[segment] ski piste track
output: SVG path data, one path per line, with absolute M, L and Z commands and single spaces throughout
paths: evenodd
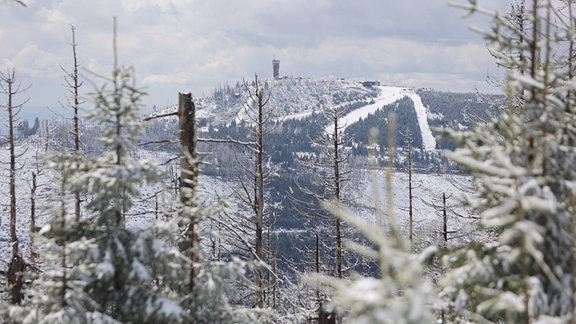
M 374 104 L 369 104 L 353 111 L 342 117 L 340 123 L 344 126 L 343 131 L 347 126 L 352 124 L 382 108 L 383 106 L 391 104 L 405 97 L 407 97 L 413 101 L 418 120 L 418 124 L 421 132 L 423 146 L 427 150 L 434 150 L 436 146 L 436 141 L 429 126 L 427 117 L 428 109 L 424 106 L 420 97 L 414 90 L 410 88 L 387 86 L 379 86 L 380 94 L 374 100 Z M 327 130 L 331 129 L 329 126 Z

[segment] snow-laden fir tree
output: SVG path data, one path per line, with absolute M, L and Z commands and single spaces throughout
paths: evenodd
M 8 309 L 9 321 L 21 323 L 88 323 L 92 322 L 115 323 L 114 319 L 102 312 L 95 311 L 99 307 L 95 300 L 85 290 L 86 282 L 84 276 L 86 269 L 80 262 L 86 254 L 97 247 L 91 238 L 92 232 L 88 222 L 92 219 L 77 220 L 69 210 L 72 205 L 72 201 L 68 190 L 70 171 L 79 162 L 78 155 L 68 156 L 64 150 L 59 153 L 51 153 L 44 157 L 50 161 L 47 166 L 53 174 L 52 181 L 47 184 L 50 188 L 50 203 L 43 206 L 44 211 L 49 215 L 50 220 L 38 234 L 34 233 L 39 249 L 39 268 L 27 276 L 30 282 L 25 291 L 27 297 L 23 301 L 21 306 L 13 306 Z
M 576 119 L 574 101 L 575 20 L 572 1 L 534 1 L 520 1 L 512 10 L 512 15 L 505 16 L 480 9 L 475 2 L 466 8 L 472 12 L 485 13 L 493 18 L 492 30 L 482 32 L 499 65 L 506 69 L 505 87 L 508 98 L 508 107 L 498 116 L 486 123 L 464 132 L 446 131 L 459 144 L 455 152 L 446 152 L 447 156 L 473 175 L 477 186 L 477 192 L 466 200 L 479 212 L 483 227 L 495 239 L 459 248 L 443 258 L 449 269 L 442 281 L 442 297 L 446 300 L 445 309 L 454 320 L 499 321 L 519 323 L 541 322 L 545 323 L 574 321 L 574 254 L 575 242 L 574 225 L 576 178 L 574 167 L 576 160 Z
M 185 321 L 188 317 L 173 292 L 183 276 L 188 262 L 167 238 L 174 235 L 177 227 L 163 226 L 152 226 L 148 228 L 125 228 L 125 218 L 143 185 L 157 182 L 161 174 L 158 167 L 152 161 L 135 159 L 130 153 L 135 151 L 135 141 L 139 127 L 137 119 L 142 93 L 134 84 L 133 71 L 127 68 L 120 68 L 115 64 L 112 75 L 94 94 L 94 107 L 86 113 L 87 119 L 102 128 L 101 142 L 104 149 L 103 155 L 89 157 L 74 155 L 53 160 L 54 173 L 60 188 L 60 208 L 52 213 L 53 218 L 41 231 L 47 241 L 43 273 L 33 284 L 30 296 L 23 309 L 12 309 L 12 320 L 19 322 L 73 323 L 112 322 L 154 323 L 164 322 L 175 323 Z M 75 221 L 74 215 L 68 213 L 69 202 L 65 197 L 66 189 L 73 193 L 79 192 L 89 197 L 85 205 L 85 215 L 81 220 Z

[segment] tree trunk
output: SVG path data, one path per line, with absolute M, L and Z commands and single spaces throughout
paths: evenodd
M 12 258 L 18 256 L 19 252 L 19 247 L 16 229 L 16 196 L 15 181 L 16 163 L 14 129 L 14 120 L 15 118 L 13 108 L 12 97 L 14 93 L 13 86 L 14 79 L 13 77 L 7 82 L 8 88 L 8 103 L 7 107 L 8 113 L 9 147 L 10 156 L 9 177 L 10 208 L 10 231 L 12 250 Z
M 19 304 L 22 299 L 23 272 L 25 269 L 25 262 L 19 253 L 19 244 L 16 229 L 17 219 L 16 196 L 16 160 L 15 143 L 14 126 L 18 109 L 22 107 L 23 103 L 15 106 L 13 100 L 15 95 L 21 93 L 30 87 L 21 90 L 19 85 L 15 85 L 15 71 L 13 70 L 5 74 L 0 72 L 0 82 L 7 84 L 1 88 L 7 96 L 7 105 L 5 106 L 8 114 L 9 148 L 10 159 L 9 166 L 9 181 L 10 209 L 9 213 L 10 217 L 10 235 L 12 250 L 11 260 L 8 266 L 7 278 L 11 291 L 11 299 L 12 303 Z
M 195 107 L 190 93 L 179 93 L 179 106 L 178 111 L 180 135 L 181 155 L 180 162 L 181 166 L 180 183 L 180 199 L 185 208 L 188 208 L 188 213 L 194 212 L 192 210 L 196 205 L 196 196 L 198 173 L 198 166 L 196 148 L 195 119 Z M 190 259 L 195 263 L 199 262 L 199 257 L 197 250 L 199 247 L 199 237 L 197 231 L 198 224 L 194 215 L 188 214 L 190 218 L 186 231 L 186 236 L 180 246 L 181 250 L 185 252 Z M 196 275 L 194 265 L 190 269 L 189 287 L 191 292 L 194 288 L 194 284 Z
M 36 195 L 35 197 L 37 186 L 36 177 L 37 177 L 36 173 L 32 172 L 32 183 L 30 201 L 31 205 L 30 224 L 30 262 L 33 267 L 35 267 L 35 260 L 36 254 L 34 245 L 35 245 L 34 239 L 35 235 L 34 234 L 36 230 Z
M 79 117 L 79 87 L 81 86 L 81 82 L 79 82 L 78 65 L 76 50 L 75 34 L 75 30 L 74 26 L 71 27 L 72 33 L 73 64 L 74 68 L 73 72 L 71 75 L 73 83 L 70 86 L 73 93 L 73 110 L 74 114 L 73 116 L 74 148 L 75 153 L 79 155 L 80 149 L 80 140 Z M 80 220 L 80 204 L 81 204 L 79 192 L 75 192 L 74 196 L 74 207 L 75 217 L 77 221 Z
M 341 197 L 341 188 L 340 165 L 339 146 L 340 146 L 338 133 L 339 129 L 339 125 L 338 122 L 339 116 L 336 111 L 333 116 L 333 125 L 334 127 L 332 137 L 333 135 L 333 160 L 334 182 L 334 199 L 339 208 Z M 336 244 L 335 273 L 337 278 L 342 278 L 343 276 L 342 272 L 343 252 L 341 221 L 337 216 L 335 220 Z
M 443 206 L 442 210 L 443 214 L 443 243 L 444 247 L 447 247 L 448 237 L 447 218 L 447 217 L 446 196 L 444 192 L 442 195 Z
M 20 255 L 15 255 L 11 260 L 8 266 L 7 279 L 10 288 L 11 298 L 11 304 L 20 304 L 23 298 L 22 290 L 24 281 L 25 262 Z
M 264 105 L 263 100 L 263 93 L 260 89 L 256 94 L 258 101 L 258 126 L 256 158 L 256 186 L 257 196 L 255 201 L 257 211 L 256 218 L 256 242 L 255 246 L 256 254 L 260 260 L 263 260 L 263 230 L 264 208 L 264 183 L 263 160 L 264 156 L 263 141 L 263 134 L 264 120 L 263 109 Z M 256 307 L 263 308 L 264 306 L 264 291 L 262 273 L 262 266 L 257 263 L 256 270 L 256 284 L 257 288 L 256 297 Z
M 409 188 L 409 238 L 411 245 L 413 242 L 413 196 L 412 173 L 412 139 L 411 134 L 408 134 L 408 175 L 409 179 L 408 184 Z

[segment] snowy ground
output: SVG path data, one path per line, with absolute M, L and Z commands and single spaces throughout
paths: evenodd
M 443 226 L 442 205 L 442 195 L 446 194 L 447 202 L 448 230 L 457 232 L 458 236 L 475 231 L 475 220 L 461 218 L 459 214 L 469 214 L 459 206 L 459 202 L 464 196 L 462 188 L 471 186 L 471 178 L 467 176 L 461 176 L 430 174 L 412 174 L 412 183 L 414 235 L 420 241 L 431 243 L 440 244 L 436 239 L 441 235 Z M 350 184 L 346 189 L 347 194 L 350 199 L 348 203 L 353 211 L 364 221 L 372 224 L 389 226 L 390 219 L 388 213 L 386 183 L 386 174 L 384 170 L 371 171 L 365 170 L 354 171 Z M 402 232 L 408 233 L 409 215 L 409 191 L 408 187 L 409 181 L 407 173 L 395 172 L 392 177 L 393 204 L 392 208 L 395 219 Z

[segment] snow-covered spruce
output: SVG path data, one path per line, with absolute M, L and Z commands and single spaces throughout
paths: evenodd
M 576 161 L 576 129 L 574 68 L 575 58 L 573 51 L 574 39 L 572 2 L 561 8 L 548 1 L 521 1 L 520 6 L 513 6 L 511 16 L 505 16 L 481 10 L 474 5 L 468 9 L 489 14 L 494 22 L 492 30 L 483 33 L 500 65 L 508 68 L 506 83 L 508 106 L 499 116 L 466 132 L 450 131 L 446 133 L 458 143 L 456 152 L 446 152 L 449 158 L 474 175 L 477 191 L 466 201 L 480 214 L 484 228 L 494 235 L 492 241 L 472 244 L 453 251 L 443 258 L 448 270 L 441 281 L 442 293 L 448 318 L 455 321 L 503 321 L 511 323 L 537 323 L 571 322 L 575 320 L 574 301 L 574 246 L 575 176 L 573 166 Z

